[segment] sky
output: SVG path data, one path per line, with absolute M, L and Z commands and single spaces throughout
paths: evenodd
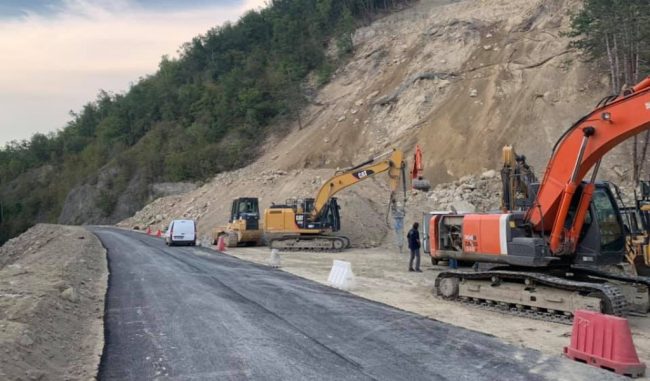
M 178 49 L 182 44 L 226 21 L 235 21 L 248 10 L 262 8 L 266 0 L 0 0 L 0 147 L 13 140 L 29 139 L 36 132 L 45 133 L 62 129 L 71 118 L 70 111 L 79 112 L 84 104 L 95 99 L 100 89 L 115 93 L 124 92 L 141 77 L 155 73 L 162 56 L 176 57 Z

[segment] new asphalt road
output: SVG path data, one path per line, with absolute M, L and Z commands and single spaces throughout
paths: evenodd
M 432 320 L 358 297 L 272 268 L 246 262 L 208 249 L 189 247 L 166 247 L 162 240 L 138 233 L 109 228 L 91 228 L 108 250 L 110 275 L 105 318 L 106 342 L 99 375 L 100 380 L 454 380 L 595 380 L 620 379 L 612 374 L 558 357 L 549 357 L 535 351 L 512 346 L 492 337 Z M 466 313 L 482 313 L 475 309 Z

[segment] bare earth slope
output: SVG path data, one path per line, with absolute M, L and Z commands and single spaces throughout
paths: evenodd
M 601 75 L 595 66 L 582 62 L 579 54 L 569 48 L 569 39 L 561 34 L 569 29 L 570 13 L 579 9 L 580 1 L 542 0 L 494 0 L 454 2 L 423 0 L 404 10 L 384 18 L 358 30 L 355 35 L 355 53 L 347 65 L 338 70 L 330 84 L 321 89 L 301 118 L 303 127 L 271 147 L 263 162 L 281 169 L 346 166 L 395 145 L 410 152 L 417 141 L 425 152 L 425 175 L 436 184 L 497 166 L 503 144 L 515 144 L 541 172 L 553 145 L 565 129 L 591 109 L 607 91 L 606 76 Z
M 89 380 L 95 378 L 104 342 L 103 322 L 104 300 L 107 284 L 107 270 L 105 252 L 98 239 L 83 228 L 54 225 L 39 224 L 0 247 L 0 380 Z
M 499 0 L 465 1 L 422 0 L 411 7 L 389 15 L 357 31 L 354 38 L 355 52 L 347 64 L 336 72 L 330 83 L 317 91 L 310 104 L 301 114 L 301 129 L 297 123 L 289 127 L 290 134 L 267 140 L 263 157 L 254 164 L 239 171 L 219 175 L 213 181 L 190 193 L 157 200 L 122 225 L 163 228 L 170 219 L 182 216 L 199 219 L 199 231 L 204 235 L 213 227 L 226 222 L 232 197 L 259 196 L 262 207 L 293 197 L 312 197 L 320 184 L 334 173 L 335 168 L 350 166 L 396 146 L 410 154 L 416 142 L 424 149 L 425 175 L 434 185 L 446 183 L 499 166 L 501 146 L 514 143 L 541 175 L 553 145 L 565 129 L 586 112 L 607 92 L 606 79 L 593 65 L 582 62 L 579 55 L 569 48 L 569 40 L 561 34 L 568 30 L 570 12 L 578 9 L 580 1 L 538 0 Z M 343 229 L 356 246 L 376 246 L 394 242 L 386 216 L 388 195 L 385 176 L 381 176 L 341 192 Z M 467 201 L 473 181 L 462 181 L 468 188 L 451 185 L 451 200 L 432 195 L 410 196 L 407 223 L 418 220 L 422 212 L 447 209 L 450 201 Z M 616 182 L 629 165 L 622 164 L 626 150 L 622 147 L 605 160 L 601 170 L 602 175 Z M 486 186 L 485 202 L 469 201 L 480 210 L 498 207 L 498 187 Z

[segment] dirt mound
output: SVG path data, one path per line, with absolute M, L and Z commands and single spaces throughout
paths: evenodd
M 107 284 L 107 269 L 104 249 L 96 237 L 82 228 L 40 224 L 8 242 L 0 248 L 0 354 L 0 380 L 30 380 L 95 379 L 103 347 L 103 323 L 104 301 Z

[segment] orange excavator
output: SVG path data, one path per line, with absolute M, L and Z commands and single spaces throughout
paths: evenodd
M 485 308 L 551 321 L 570 322 L 575 309 L 585 309 L 618 315 L 635 312 L 644 313 L 648 312 L 650 278 L 630 276 L 616 270 L 616 265 L 625 260 L 626 240 L 624 225 L 616 200 L 608 183 L 596 181 L 601 161 L 606 153 L 630 137 L 650 129 L 650 76 L 622 94 L 603 99 L 592 112 L 580 119 L 563 134 L 555 145 L 541 183 L 524 171 L 502 171 L 502 173 L 518 173 L 516 190 L 509 188 L 512 179 L 504 179 L 504 211 L 497 214 L 476 214 L 436 213 L 431 216 L 429 224 L 430 255 L 436 260 L 453 258 L 477 263 L 474 271 L 450 270 L 440 272 L 435 281 L 435 293 L 444 298 L 468 303 Z M 524 160 L 508 160 L 522 169 L 527 169 Z

